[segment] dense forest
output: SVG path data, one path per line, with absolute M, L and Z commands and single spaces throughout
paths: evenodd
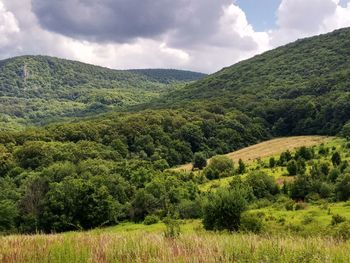
M 224 111 L 239 110 L 251 117 L 263 119 L 272 134 L 277 136 L 286 135 L 311 134 L 337 134 L 350 117 L 350 59 L 350 28 L 345 28 L 328 34 L 300 40 L 282 47 L 272 50 L 248 60 L 240 62 L 194 83 L 186 86 L 184 90 L 174 91 L 159 100 L 155 100 L 151 106 L 164 108 L 173 107 L 183 107 L 188 108 L 212 105 Z
M 206 229 L 228 229 L 236 232 L 240 226 L 241 214 L 252 204 L 261 199 L 272 201 L 287 197 L 286 203 L 306 200 L 313 196 L 331 201 L 347 201 L 350 196 L 343 196 L 342 184 L 348 187 L 349 171 L 347 162 L 348 144 L 344 142 L 334 148 L 315 149 L 303 148 L 295 153 L 286 152 L 277 159 L 248 170 L 243 162 L 235 165 L 223 157 L 207 164 L 206 158 L 223 154 L 276 136 L 310 134 L 340 135 L 350 138 L 349 69 L 350 29 L 343 29 L 330 34 L 299 41 L 266 53 L 184 86 L 184 82 L 200 78 L 200 74 L 177 71 L 147 70 L 115 71 L 74 62 L 45 57 L 23 57 L 0 62 L 0 81 L 2 122 L 11 124 L 0 131 L 0 231 L 26 233 L 77 230 L 112 225 L 124 220 L 153 222 L 170 215 L 179 218 L 202 218 Z M 209 193 L 200 191 L 199 186 L 204 182 L 224 177 L 234 177 L 228 188 Z M 291 183 L 279 185 L 261 169 L 266 166 L 272 168 L 288 169 L 289 176 L 295 176 Z M 205 169 L 188 173 L 170 171 L 171 167 L 193 161 L 197 169 Z M 14 118 L 22 120 L 24 124 L 46 124 L 17 131 L 19 122 Z M 48 120 L 80 116 L 90 117 L 48 124 Z M 109 105 L 115 112 L 91 117 L 92 113 L 104 113 Z M 232 218 L 221 217 L 221 223 L 214 220 L 227 212 Z M 231 214 L 224 209 L 232 205 L 236 212 Z M 9 126 L 16 131 L 8 131 Z
M 91 116 L 113 110 L 121 110 L 128 106 L 147 102 L 170 91 L 181 87 L 186 83 L 202 78 L 204 74 L 186 71 L 157 69 L 121 71 L 104 68 L 78 62 L 43 56 L 24 56 L 0 61 L 0 117 L 1 129 L 14 130 L 27 125 L 40 124 L 77 117 Z

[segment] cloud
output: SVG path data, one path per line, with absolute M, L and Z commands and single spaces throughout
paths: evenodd
M 275 47 L 298 39 L 299 38 L 307 37 L 329 32 L 341 28 L 350 26 L 350 4 L 349 0 L 345 6 L 338 0 L 282 0 L 277 12 L 277 18 L 278 29 L 270 31 L 269 33 L 271 41 L 271 46 Z
M 0 42 L 0 48 L 3 47 L 7 47 L 7 45 L 11 44 L 11 38 L 20 31 L 17 20 L 13 14 L 5 9 L 4 5 L 0 1 L 0 37 L 1 35 Z
M 26 54 L 46 54 L 121 69 L 130 68 L 153 67 L 179 68 L 210 72 L 216 71 L 237 61 L 267 49 L 268 43 L 268 34 L 255 32 L 249 24 L 243 11 L 230 0 L 208 0 L 150 1 L 102 0 L 98 1 L 84 0 L 55 0 L 51 1 L 31 0 L 3 0 L 8 11 L 17 19 L 19 30 L 10 40 L 11 48 L 6 50 L 0 48 L 0 57 L 4 58 L 10 56 Z
M 195 70 L 210 73 L 272 48 L 303 37 L 328 32 L 338 28 L 350 25 L 350 1 L 340 4 L 338 0 L 282 0 L 277 13 L 277 28 L 266 32 L 256 32 L 241 9 L 231 0 L 161 0 L 157 1 L 145 0 L 44 0 L 0 0 L 0 58 L 29 54 L 41 54 L 61 57 L 119 69 L 134 68 L 175 68 Z

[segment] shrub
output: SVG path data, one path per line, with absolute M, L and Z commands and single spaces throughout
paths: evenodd
M 242 197 L 242 192 L 236 189 L 232 190 L 223 189 L 219 189 L 216 193 L 211 193 L 206 201 L 204 205 L 203 212 L 203 224 L 206 230 L 223 230 L 236 231 L 239 229 L 240 223 L 241 214 L 245 211 L 247 206 L 247 202 L 243 196 Z
M 332 216 L 331 225 L 337 225 L 346 221 L 346 218 L 338 214 Z
M 270 198 L 274 195 L 276 195 L 279 191 L 279 190 L 274 178 L 261 171 L 250 173 L 247 178 L 247 183 L 250 185 L 253 190 L 253 193 L 255 197 L 259 199 L 264 198 Z
M 334 166 L 336 166 L 340 165 L 341 161 L 341 157 L 339 153 L 337 152 L 336 152 L 332 155 L 332 159 L 331 159 Z
M 295 202 L 292 200 L 291 200 L 285 204 L 285 209 L 288 211 L 293 211 L 294 209 Z
M 347 201 L 350 197 L 350 174 L 343 174 L 345 175 L 341 175 L 337 180 L 335 188 L 336 197 L 338 201 Z
M 155 224 L 159 222 L 159 220 L 158 216 L 154 215 L 147 215 L 144 220 L 143 223 L 145 225 L 150 225 Z
M 297 175 L 298 170 L 297 163 L 295 160 L 292 160 L 288 162 L 287 166 L 287 170 L 290 176 L 293 176 Z
M 269 160 L 269 166 L 270 168 L 274 168 L 276 166 L 276 162 L 274 157 L 271 157 Z
M 202 211 L 202 206 L 200 202 L 196 200 L 197 201 L 186 200 L 182 200 L 178 206 L 178 211 L 181 219 L 193 219 L 201 217 Z
M 237 169 L 238 174 L 242 174 L 245 173 L 246 169 L 246 166 L 244 162 L 240 159 L 239 158 L 238 166 L 239 164 L 238 171 Z
M 335 228 L 333 231 L 333 236 L 339 239 L 345 240 L 349 240 L 350 238 L 350 222 L 346 221 L 345 222 L 339 223 Z
M 194 154 L 193 163 L 193 168 L 203 169 L 207 164 L 207 160 L 205 154 L 201 152 L 198 152 Z
M 295 206 L 295 210 L 303 210 L 307 208 L 307 204 L 303 202 L 298 202 Z
M 225 156 L 214 156 L 210 161 L 208 165 L 204 170 L 204 172 L 205 176 L 209 179 L 215 179 L 228 176 L 233 173 L 234 169 L 234 165 L 232 160 Z
M 247 213 L 243 213 L 241 216 L 241 221 L 240 230 L 244 232 L 251 232 L 257 234 L 262 232 L 263 230 L 264 225 L 263 224 L 263 219 L 256 214 Z
M 170 238 L 174 238 L 178 237 L 181 233 L 180 223 L 179 221 L 168 216 L 163 221 L 166 227 L 166 229 L 164 232 L 165 237 Z

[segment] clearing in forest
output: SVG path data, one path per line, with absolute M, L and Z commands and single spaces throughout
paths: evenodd
M 276 155 L 288 150 L 292 151 L 297 148 L 304 146 L 308 147 L 321 144 L 326 142 L 332 139 L 334 137 L 322 136 L 295 136 L 289 137 L 277 138 L 244 148 L 243 149 L 226 154 L 226 155 L 236 163 L 241 159 L 246 162 L 252 161 L 260 158 L 262 159 L 267 157 Z M 192 164 L 186 164 L 175 168 L 174 170 L 179 171 L 192 171 Z

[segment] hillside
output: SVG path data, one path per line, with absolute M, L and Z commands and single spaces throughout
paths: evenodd
M 350 28 L 345 28 L 331 33 L 300 40 L 231 66 L 187 86 L 184 90 L 175 91 L 152 103 L 152 107 L 192 107 L 196 106 L 219 112 L 225 112 L 237 109 L 245 113 L 249 116 L 261 118 L 271 133 L 278 136 L 309 134 L 316 134 L 333 135 L 339 132 L 341 128 L 350 118 L 350 69 Z
M 317 145 L 326 142 L 332 139 L 330 137 L 316 136 L 297 136 L 293 137 L 287 137 L 274 139 L 266 141 L 226 154 L 227 157 L 231 159 L 234 163 L 238 163 L 241 158 L 244 162 L 248 162 L 272 156 L 278 155 L 285 151 L 289 150 L 291 151 L 304 146 L 308 147 Z M 192 162 L 175 168 L 174 170 L 179 171 L 191 171 L 193 167 Z M 210 162 L 210 160 L 207 161 Z
M 0 61 L 0 119 L 2 127 L 13 128 L 17 126 L 29 124 L 42 124 L 52 121 L 61 120 L 68 117 L 77 117 L 88 116 L 109 111 L 113 109 L 122 109 L 128 106 L 147 102 L 181 86 L 186 82 L 193 81 L 201 78 L 205 74 L 175 70 L 168 70 L 156 69 L 125 71 L 109 69 L 77 62 L 50 57 L 38 56 L 24 56 Z

